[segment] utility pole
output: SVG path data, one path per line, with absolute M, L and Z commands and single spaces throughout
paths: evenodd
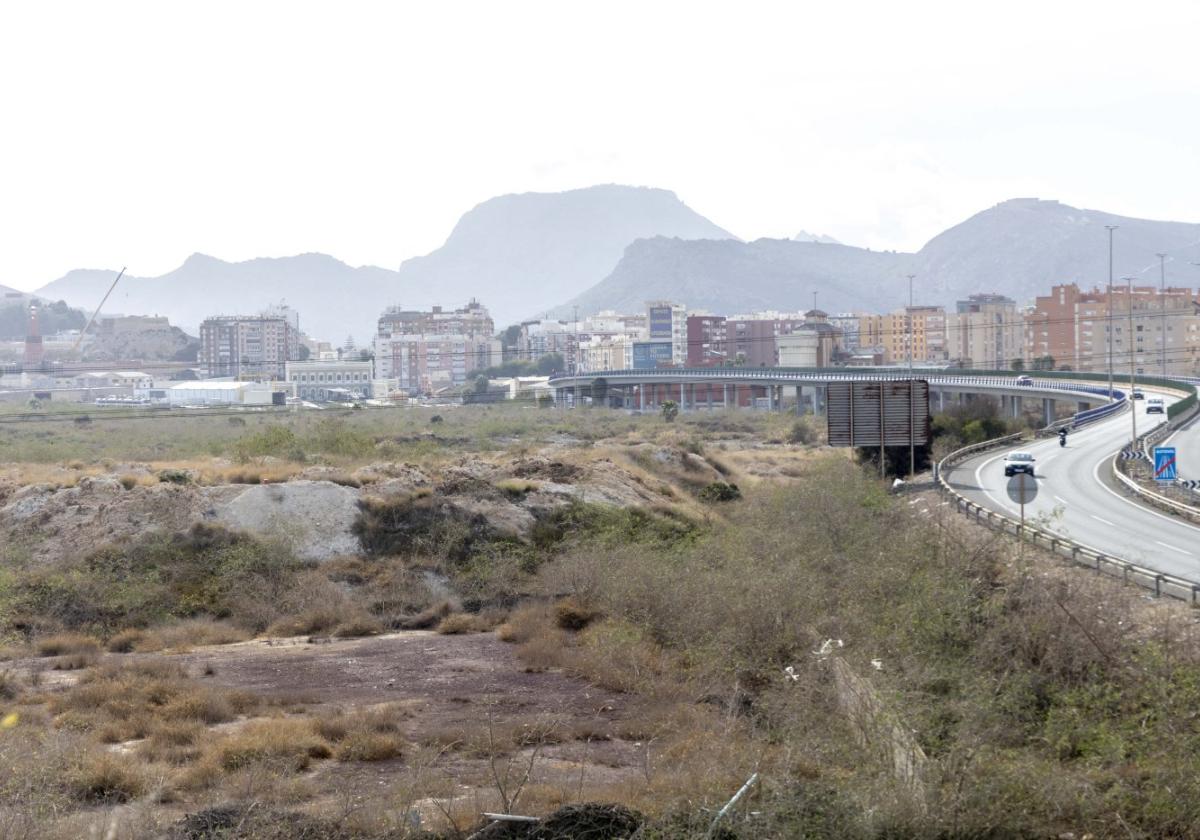
M 1109 267 L 1107 320 L 1108 354 L 1108 373 L 1110 402 L 1113 396 L 1113 378 L 1114 374 L 1113 367 L 1113 309 L 1112 305 L 1113 287 L 1113 231 L 1119 227 L 1116 225 L 1106 225 L 1109 237 Z
M 910 481 L 915 472 L 915 408 L 914 404 L 915 392 L 913 373 L 914 350 L 913 309 L 913 282 L 915 275 L 907 275 L 909 287 L 909 301 L 907 317 L 908 339 L 908 380 L 909 391 L 908 398 L 910 410 L 910 425 L 909 429 L 910 447 Z
M 1127 344 L 1129 348 L 1130 362 L 1130 391 L 1128 401 L 1131 412 L 1132 436 L 1131 450 L 1136 446 L 1137 436 L 1136 411 L 1136 401 L 1132 399 L 1136 388 L 1136 353 L 1134 348 L 1133 319 L 1133 277 L 1126 277 L 1128 301 L 1128 333 Z
M 1164 380 L 1167 376 L 1167 367 L 1166 344 L 1167 340 L 1166 317 L 1165 278 L 1165 252 L 1156 254 L 1160 260 L 1160 334 L 1161 356 L 1161 375 Z

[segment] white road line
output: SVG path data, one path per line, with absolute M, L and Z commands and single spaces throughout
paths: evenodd
M 1114 523 L 1100 517 L 1091 514 L 1091 518 L 1107 525 L 1115 527 Z
M 1101 465 L 1114 459 L 1118 453 L 1114 453 L 1105 456 L 1096 464 L 1093 470 L 1093 476 L 1098 485 L 1107 492 L 1127 505 L 1131 506 L 1145 513 L 1172 523 L 1176 526 L 1180 526 L 1194 530 L 1200 530 L 1195 526 L 1182 521 L 1178 518 L 1159 513 L 1128 498 L 1109 487 L 1099 476 L 1099 472 Z
M 1067 500 L 1066 500 L 1059 496 L 1055 494 L 1054 497 L 1055 499 L 1064 505 L 1068 504 Z
M 1193 556 L 1192 553 L 1161 541 L 1155 540 L 1155 542 L 1159 545 L 1169 549 L 1188 556 Z

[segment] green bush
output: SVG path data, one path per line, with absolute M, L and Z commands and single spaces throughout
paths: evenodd
M 719 481 L 715 481 L 702 488 L 698 494 L 700 500 L 708 502 L 724 502 L 737 500 L 742 497 L 741 491 L 736 484 Z

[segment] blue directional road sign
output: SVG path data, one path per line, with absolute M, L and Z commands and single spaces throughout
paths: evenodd
M 1174 447 L 1154 447 L 1154 477 L 1156 481 L 1175 481 L 1177 477 L 1176 451 Z

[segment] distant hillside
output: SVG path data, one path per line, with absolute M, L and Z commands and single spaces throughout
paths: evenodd
M 17 340 L 24 339 L 28 333 L 29 309 L 26 303 L 28 296 L 20 298 L 10 298 L 0 297 L 0 340 Z M 42 335 L 49 335 L 61 331 L 81 328 L 85 325 L 87 316 L 76 309 L 72 309 L 61 301 L 42 305 L 39 311 L 39 330 Z
M 1108 282 L 1108 224 L 1118 225 L 1114 243 L 1114 277 L 1135 276 L 1145 283 L 1158 283 L 1158 252 L 1171 254 L 1167 267 L 1168 283 L 1195 287 L 1200 277 L 1190 263 L 1200 260 L 1200 224 L 1135 219 L 1034 199 L 1014 199 L 997 205 L 936 236 L 917 253 L 876 252 L 850 246 L 783 240 L 760 240 L 753 242 L 692 242 L 664 239 L 633 242 L 611 275 L 591 289 L 557 307 L 558 314 L 568 313 L 575 304 L 585 313 L 607 308 L 640 309 L 646 299 L 664 298 L 725 314 L 763 308 L 791 310 L 808 308 L 817 289 L 821 309 L 883 311 L 907 302 L 907 274 L 915 274 L 916 302 L 950 304 L 975 292 L 998 292 L 1024 303 L 1058 283 L 1074 282 L 1086 287 Z
M 599 186 L 561 193 L 510 195 L 489 200 L 463 215 L 444 246 L 426 256 L 407 260 L 398 272 L 378 267 L 353 268 L 323 253 L 231 263 L 200 254 L 192 255 L 180 268 L 159 277 L 124 277 L 104 308 L 109 313 L 163 315 L 192 334 L 209 315 L 253 313 L 284 300 L 300 313 L 301 328 L 315 337 L 340 341 L 349 333 L 362 343 L 373 333 L 377 317 L 386 306 L 425 307 L 437 303 L 451 308 L 475 297 L 488 306 L 500 328 L 584 290 L 609 274 L 631 241 L 656 235 L 723 238 L 732 236 L 685 206 L 671 191 L 617 186 Z M 39 290 L 38 294 L 93 311 L 116 274 L 110 271 L 75 270 Z
M 323 254 L 308 254 L 282 258 L 264 258 L 234 263 L 195 253 L 178 268 L 159 277 L 123 277 L 104 308 L 106 313 L 164 315 L 190 334 L 196 334 L 200 322 L 213 314 L 252 314 L 283 300 L 300 312 L 301 328 L 317 336 L 341 338 L 350 332 L 363 341 L 372 331 L 381 308 L 397 298 L 397 272 L 372 267 L 354 268 Z M 37 292 L 47 297 L 60 297 L 78 306 L 95 309 L 115 276 L 115 271 L 75 270 Z
M 460 304 L 475 296 L 489 306 L 499 326 L 545 311 L 569 295 L 585 290 L 611 273 L 628 245 L 636 239 L 661 236 L 698 240 L 727 240 L 736 238 L 683 204 L 674 193 L 659 189 L 606 185 L 555 193 L 531 193 L 498 197 L 481 204 L 462 217 L 444 246 L 424 257 L 409 260 L 400 267 L 400 279 L 409 293 L 404 302 Z
M 661 298 L 683 302 L 690 308 L 729 314 L 765 309 L 807 310 L 813 304 L 812 292 L 818 291 L 818 306 L 831 312 L 852 309 L 873 310 L 896 302 L 884 288 L 886 279 L 903 273 L 913 257 L 828 244 L 764 239 L 748 243 L 732 241 L 688 241 L 658 238 L 637 241 L 629 246 L 614 272 L 602 283 L 558 309 L 558 314 L 567 315 L 575 304 L 583 314 L 605 309 L 640 311 L 648 300 Z

